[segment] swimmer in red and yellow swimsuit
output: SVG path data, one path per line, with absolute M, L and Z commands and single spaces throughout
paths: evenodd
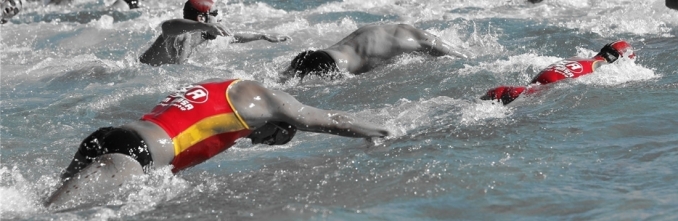
M 240 138 L 248 138 L 255 144 L 281 145 L 290 141 L 298 130 L 359 138 L 384 137 L 390 133 L 383 127 L 354 117 L 344 112 L 320 109 L 302 104 L 290 95 L 282 91 L 267 89 L 257 82 L 242 80 L 211 80 L 186 86 L 171 94 L 162 100 L 148 113 L 142 116 L 140 120 L 131 122 L 122 126 L 101 128 L 83 140 L 71 163 L 61 177 L 66 181 L 46 202 L 47 206 L 63 207 L 70 206 L 87 195 L 77 186 L 89 185 L 91 189 L 100 186 L 100 191 L 106 191 L 136 175 L 140 175 L 152 169 L 171 165 L 174 173 L 199 164 L 228 149 Z
M 627 41 L 619 40 L 604 46 L 598 54 L 591 58 L 579 58 L 575 57 L 559 61 L 549 66 L 543 70 L 531 81 L 529 86 L 502 86 L 491 89 L 480 99 L 484 100 L 496 100 L 504 104 L 508 104 L 517 98 L 522 94 L 529 94 L 533 93 L 537 90 L 536 85 L 541 85 L 548 84 L 569 78 L 577 78 L 581 76 L 593 73 L 595 69 L 604 64 L 612 63 L 622 56 L 635 60 L 635 54 L 631 45 Z
M 188 86 L 170 95 L 160 102 L 151 112 L 144 115 L 140 120 L 149 121 L 159 126 L 171 137 L 174 148 L 173 173 L 200 163 L 227 149 L 234 144 L 237 139 L 248 136 L 251 132 L 249 127 L 233 109 L 226 92 L 229 86 L 237 81 L 231 80 L 223 82 L 214 82 Z

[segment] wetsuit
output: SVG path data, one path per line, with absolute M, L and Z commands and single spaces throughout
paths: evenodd
M 247 137 L 251 132 L 250 128 L 243 120 L 231 104 L 228 95 L 229 86 L 236 84 L 238 80 L 202 83 L 188 86 L 168 96 L 164 99 L 148 113 L 142 116 L 141 120 L 152 122 L 163 128 L 172 140 L 174 146 L 173 173 L 203 162 L 232 146 L 238 138 Z
M 597 56 L 596 57 L 587 59 L 583 58 L 571 58 L 554 63 L 543 70 L 531 81 L 531 84 L 541 85 L 556 82 L 568 78 L 576 78 L 588 74 L 593 73 L 597 67 L 607 62 L 604 58 Z M 530 94 L 536 92 L 536 87 L 512 86 L 500 86 L 490 90 L 480 99 L 487 100 L 498 100 L 505 104 L 510 103 L 522 94 Z
M 305 51 L 297 55 L 291 62 L 291 67 L 296 71 L 298 75 L 302 78 L 309 74 L 315 74 L 319 76 L 327 76 L 328 73 L 336 72 L 339 70 L 334 59 L 325 51 L 316 51 L 308 50 L 310 51 Z M 330 78 L 333 79 L 339 76 L 337 75 L 331 75 Z
M 549 66 L 545 69 L 540 72 L 531 82 L 533 84 L 547 84 L 561 80 L 567 78 L 576 78 L 588 74 L 593 73 L 597 67 L 606 62 L 604 59 L 597 59 L 593 58 L 589 59 L 577 58 L 570 58 L 572 59 L 563 60 L 555 63 Z

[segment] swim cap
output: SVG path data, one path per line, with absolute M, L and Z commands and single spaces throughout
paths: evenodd
M 124 0 L 128 5 L 130 9 L 134 9 L 139 8 L 139 1 L 137 0 Z
M 183 10 L 183 18 L 192 20 L 197 21 L 197 17 L 200 15 L 203 15 L 207 17 L 210 12 L 210 8 L 215 4 L 213 3 L 217 0 L 190 0 L 186 2 L 185 3 Z
M 330 77 L 330 79 L 340 78 L 342 75 L 327 75 L 330 73 L 339 71 L 336 64 L 334 60 L 330 55 L 323 51 L 308 50 L 298 54 L 291 62 L 290 66 L 297 72 L 296 74 L 302 79 L 309 74 L 315 74 L 321 76 Z
M 631 59 L 635 59 L 635 54 L 632 46 L 627 42 L 623 40 L 619 40 L 608 44 L 604 46 L 601 50 L 598 55 L 604 57 L 609 64 L 615 61 L 621 56 L 626 57 Z
M 213 5 L 215 4 L 216 0 L 189 0 L 191 6 L 200 12 L 205 13 L 209 12 Z

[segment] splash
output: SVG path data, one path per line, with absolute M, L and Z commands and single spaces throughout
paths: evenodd
M 600 85 L 608 86 L 613 85 L 620 85 L 628 82 L 639 81 L 644 81 L 658 78 L 659 76 L 655 74 L 653 70 L 644 67 L 637 64 L 631 60 L 623 57 L 611 65 L 604 65 L 597 69 L 595 73 L 581 77 L 577 80 L 585 84 Z
M 188 189 L 190 185 L 187 181 L 180 178 L 172 173 L 170 167 L 164 167 L 153 171 L 148 175 L 139 177 L 123 186 L 123 193 L 128 195 L 118 202 L 123 204 L 120 210 L 120 215 L 128 216 L 132 216 L 145 211 L 150 211 L 154 209 L 158 203 L 170 201 L 183 193 L 184 190 Z
M 1 180 L 0 185 L 0 194 L 2 198 L 0 205 L 0 218 L 5 219 L 12 219 L 23 214 L 39 212 L 41 207 L 40 198 L 37 194 L 35 183 L 25 179 L 20 171 L 16 167 L 9 169 L 3 166 L 0 170 L 0 176 Z
M 99 19 L 91 21 L 88 25 L 89 26 L 95 27 L 99 29 L 112 29 L 113 27 L 114 18 L 112 16 L 106 15 L 102 15 Z
M 513 113 L 513 109 L 492 101 L 484 101 L 476 103 L 467 103 L 462 106 L 460 123 L 465 126 L 476 125 L 482 125 L 486 124 L 488 119 L 502 119 L 512 115 Z
M 166 202 L 171 200 L 183 193 L 189 186 L 188 182 L 174 175 L 169 166 L 151 171 L 148 175 L 137 176 L 123 184 L 120 189 L 115 191 L 105 199 L 97 201 L 97 206 L 90 205 L 62 211 L 57 215 L 60 217 L 70 217 L 69 220 L 78 217 L 88 220 L 98 219 L 102 220 L 113 219 L 119 219 L 128 216 L 133 216 L 146 211 L 150 211 L 154 209 L 158 203 Z M 96 200 L 96 196 L 92 198 L 87 200 Z
M 531 53 L 530 53 L 507 57 L 509 58 L 505 60 L 504 59 L 487 62 L 481 62 L 477 65 L 473 66 L 465 64 L 463 68 L 458 71 L 460 74 L 465 75 L 477 74 L 481 72 L 489 71 L 496 76 L 502 76 L 506 82 L 512 81 L 517 82 L 522 82 L 526 85 L 533 77 L 524 72 L 530 69 L 534 72 L 537 72 L 551 64 L 562 59 L 562 58 L 547 56 L 541 56 Z M 517 78 L 511 74 L 516 72 L 520 72 L 520 76 Z
M 377 111 L 372 111 L 371 115 L 360 112 L 361 116 L 370 115 L 373 122 L 386 121 L 385 125 L 392 130 L 392 138 L 402 137 L 412 133 L 412 131 L 423 130 L 427 128 L 445 128 L 458 125 L 468 126 L 473 125 L 482 125 L 486 124 L 488 119 L 502 119 L 512 115 L 513 109 L 502 105 L 494 104 L 490 101 L 471 101 L 442 96 L 429 99 L 425 99 L 418 101 L 411 101 L 406 99 L 402 99 L 392 106 L 387 107 Z
M 670 23 L 675 23 L 678 13 L 667 8 L 662 4 L 664 0 L 656 0 L 652 1 L 610 1 L 594 2 L 591 4 L 583 4 L 580 6 L 576 4 L 562 5 L 562 8 L 556 9 L 561 13 L 565 13 L 578 10 L 583 7 L 587 8 L 588 13 L 570 21 L 561 22 L 559 26 L 573 29 L 593 32 L 605 37 L 614 37 L 623 34 L 650 35 L 657 35 L 667 37 L 672 37 Z

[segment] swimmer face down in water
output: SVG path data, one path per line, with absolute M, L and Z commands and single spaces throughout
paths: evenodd
M 627 42 L 623 40 L 619 40 L 605 45 L 596 55 L 591 58 L 584 58 L 574 57 L 559 61 L 545 68 L 532 80 L 528 86 L 500 86 L 489 90 L 480 98 L 483 100 L 495 100 L 505 105 L 511 103 L 521 95 L 534 93 L 539 90 L 539 86 L 556 82 L 569 78 L 575 78 L 594 73 L 595 70 L 602 65 L 613 63 L 622 57 L 633 60 L 637 58 L 636 57 L 633 47 Z
M 447 55 L 459 58 L 467 58 L 468 56 L 458 51 L 451 45 L 435 35 L 407 24 L 379 24 L 375 25 L 368 25 L 361 27 L 330 47 L 313 51 L 305 51 L 298 54 L 281 74 L 282 81 L 294 77 L 304 78 L 310 74 L 333 78 L 332 72 L 343 71 L 355 74 L 359 74 L 367 72 L 386 61 L 402 54 L 416 52 L 438 57 Z

